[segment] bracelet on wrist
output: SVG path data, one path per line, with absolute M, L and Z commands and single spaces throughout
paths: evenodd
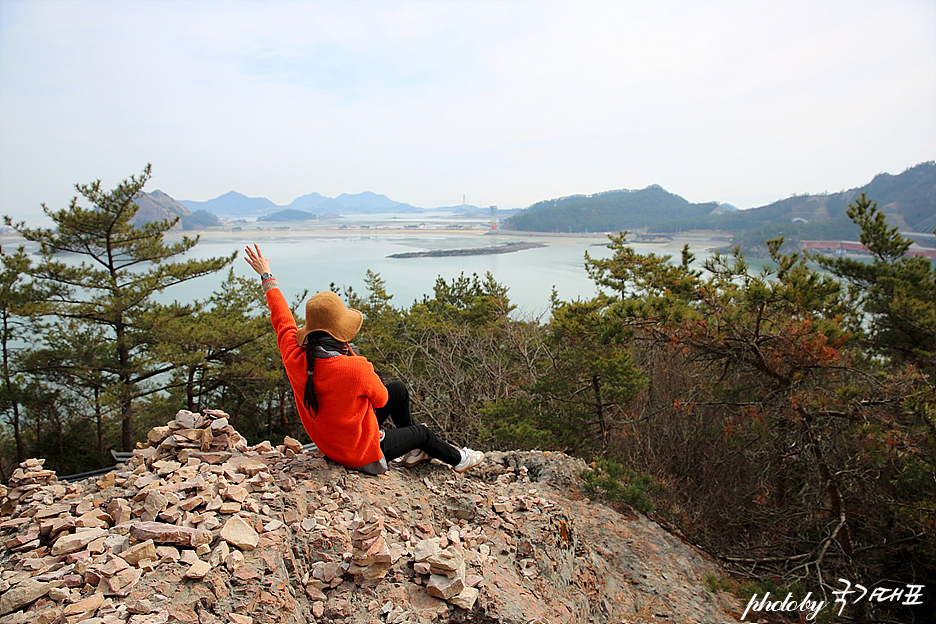
M 278 288 L 278 284 L 276 279 L 272 275 L 268 273 L 264 273 L 262 277 L 262 288 L 265 294 L 266 293 L 273 289 Z

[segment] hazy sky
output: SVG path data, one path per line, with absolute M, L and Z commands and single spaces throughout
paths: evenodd
M 41 214 L 40 203 L 62 209 L 75 194 L 74 184 L 101 179 L 107 189 L 152 163 L 154 175 L 146 190 L 161 189 L 178 200 L 208 200 L 231 190 L 283 204 L 312 191 L 329 196 L 370 190 L 423 208 L 460 204 L 464 195 L 473 204 L 524 207 L 541 199 L 657 184 L 694 202 L 722 201 L 747 209 L 796 193 L 832 192 L 863 185 L 879 172 L 897 173 L 936 156 L 936 0 L 562 0 L 278 1 L 144 0 L 0 0 L 0 213 L 23 218 Z

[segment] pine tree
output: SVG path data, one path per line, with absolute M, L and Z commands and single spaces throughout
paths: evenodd
M 265 340 L 272 352 L 264 355 L 255 352 L 263 347 L 253 343 L 272 338 L 259 280 L 236 277 L 232 269 L 219 289 L 209 297 L 202 309 L 193 314 L 179 315 L 158 328 L 160 359 L 181 365 L 172 373 L 174 391 L 184 398 L 186 408 L 193 411 L 223 405 L 228 409 L 226 398 L 239 405 L 239 396 L 249 394 L 257 384 L 264 385 L 266 376 L 282 376 L 279 355 L 273 340 Z M 265 366 L 271 359 L 276 366 Z
M 134 442 L 134 400 L 152 390 L 157 378 L 174 367 L 152 357 L 155 330 L 166 321 L 167 309 L 156 304 L 152 296 L 171 286 L 215 272 L 230 264 L 235 256 L 202 260 L 169 261 L 197 245 L 198 237 L 183 237 L 179 242 L 167 243 L 163 238 L 178 220 L 166 220 L 135 226 L 130 223 L 138 209 L 134 201 L 152 175 L 148 164 L 140 176 L 132 176 L 109 191 L 102 190 L 100 181 L 76 185 L 79 195 L 92 204 L 90 208 L 80 207 L 78 196 L 73 199 L 68 208 L 55 211 L 43 204 L 43 211 L 56 223 L 54 228 L 27 228 L 23 222 L 12 224 L 8 216 L 4 219 L 26 239 L 40 245 L 41 261 L 29 270 L 32 278 L 38 282 L 62 287 L 46 303 L 41 313 L 58 318 L 63 326 L 70 320 L 98 328 L 102 352 L 91 367 L 107 381 L 105 402 L 113 406 L 121 422 L 121 443 L 125 451 L 132 449 Z M 184 306 L 173 313 L 187 314 Z
M 873 259 L 870 263 L 855 259 L 815 257 L 815 261 L 851 285 L 857 304 L 853 309 L 861 314 L 854 319 L 855 331 L 864 330 L 865 337 L 873 351 L 892 357 L 898 362 L 909 363 L 930 375 L 936 374 L 936 265 L 924 257 L 905 255 L 912 242 L 900 236 L 897 228 L 888 226 L 885 216 L 875 203 L 862 194 L 854 203 L 849 205 L 847 214 L 861 229 L 861 241 L 869 250 Z
M 11 254 L 0 251 L 0 378 L 0 413 L 6 416 L 13 432 L 17 462 L 25 460 L 25 448 L 22 432 L 22 405 L 26 382 L 22 374 L 22 356 L 23 345 L 36 325 L 32 316 L 37 304 L 48 299 L 53 293 L 31 281 L 27 277 L 30 261 L 25 251 L 21 248 Z

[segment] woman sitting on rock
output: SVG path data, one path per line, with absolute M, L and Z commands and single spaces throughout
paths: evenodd
M 256 245 L 246 247 L 246 261 L 261 277 L 280 353 L 296 399 L 297 408 L 303 425 L 310 438 L 327 457 L 346 467 L 370 474 L 384 474 L 390 461 L 402 456 L 404 466 L 411 467 L 435 458 L 452 466 L 455 471 L 461 473 L 479 464 L 484 458 L 483 453 L 466 448 L 459 450 L 442 440 L 426 426 L 415 423 L 410 412 L 408 391 L 402 382 L 395 381 L 385 386 L 375 372 L 372 364 L 350 342 L 359 331 L 364 319 L 361 311 L 347 308 L 335 292 L 321 292 L 307 299 L 305 327 L 298 328 L 291 310 L 270 271 L 270 263 Z M 385 431 L 381 428 L 388 416 L 396 427 Z

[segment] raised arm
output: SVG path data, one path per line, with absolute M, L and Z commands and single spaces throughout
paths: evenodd
M 245 260 L 257 274 L 261 276 L 264 292 L 277 287 L 277 284 L 271 273 L 270 262 L 268 258 L 263 257 L 258 245 L 254 243 L 253 250 L 249 244 L 245 249 Z
M 270 260 L 264 257 L 255 243 L 252 247 L 248 245 L 245 250 L 245 259 L 254 271 L 261 276 L 264 290 L 271 315 L 271 321 L 277 336 L 277 342 L 287 373 L 292 381 L 305 383 L 306 373 L 305 349 L 298 344 L 296 338 L 297 327 L 294 316 L 270 271 Z
M 270 273 L 270 263 L 268 258 L 264 258 L 257 244 L 254 244 L 253 250 L 249 244 L 245 250 L 245 260 L 258 275 L 262 275 L 264 273 Z

